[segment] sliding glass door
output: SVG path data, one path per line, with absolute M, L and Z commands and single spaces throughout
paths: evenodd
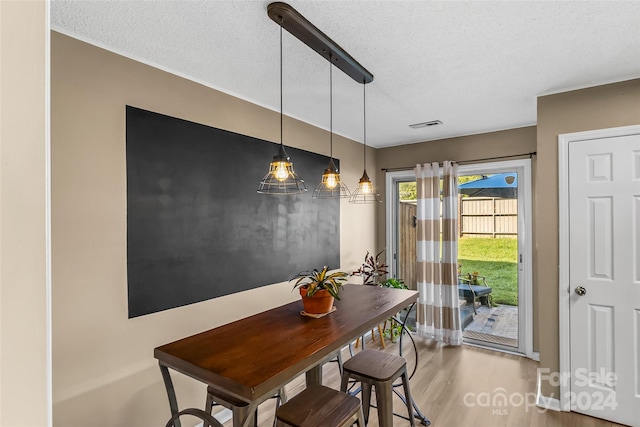
M 530 206 L 530 160 L 459 165 L 458 235 L 459 293 L 464 342 L 532 355 L 531 277 Z M 402 278 L 410 289 L 416 289 L 416 203 L 415 176 L 413 171 L 387 173 L 387 259 L 393 277 Z

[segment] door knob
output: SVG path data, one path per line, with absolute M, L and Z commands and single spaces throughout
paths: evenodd
M 584 296 L 586 293 L 587 292 L 585 288 L 581 286 L 579 286 L 575 288 L 575 293 L 579 295 L 580 296 Z

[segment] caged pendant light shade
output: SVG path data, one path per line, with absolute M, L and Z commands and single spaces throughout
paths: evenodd
M 333 140 L 332 125 L 333 120 L 332 109 L 333 100 L 332 91 L 332 76 L 333 62 L 330 56 L 330 140 L 330 159 L 328 167 L 324 171 L 321 182 L 316 188 L 313 195 L 313 199 L 340 198 L 349 198 L 351 194 L 347 186 L 341 180 L 340 175 L 333 158 L 332 151 Z
M 293 168 L 293 163 L 291 162 L 283 144 L 283 105 L 282 98 L 283 86 L 282 82 L 283 71 L 282 66 L 283 62 L 282 45 L 282 25 L 280 25 L 280 145 L 277 153 L 273 158 L 270 164 L 268 172 L 260 182 L 258 187 L 257 192 L 261 194 L 280 195 L 290 195 L 299 194 L 307 191 L 304 181 L 298 177 Z
M 372 203 L 381 202 L 381 198 L 375 187 L 368 176 L 366 170 L 366 82 L 363 81 L 363 154 L 363 165 L 364 169 L 362 177 L 360 178 L 358 186 L 351 196 L 349 202 L 357 204 Z

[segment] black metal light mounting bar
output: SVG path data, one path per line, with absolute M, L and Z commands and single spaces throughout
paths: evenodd
M 369 83 L 373 81 L 373 75 L 361 65 L 341 47 L 311 23 L 303 16 L 291 6 L 282 2 L 275 2 L 268 5 L 268 16 L 279 25 L 326 59 L 334 63 L 339 69 L 359 83 Z

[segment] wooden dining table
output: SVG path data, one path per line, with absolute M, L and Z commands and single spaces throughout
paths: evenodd
M 156 348 L 153 356 L 158 359 L 168 396 L 172 416 L 179 411 L 170 371 L 176 371 L 202 382 L 226 395 L 245 403 L 241 416 L 233 419 L 233 427 L 248 427 L 252 422 L 253 415 L 258 405 L 276 394 L 279 389 L 301 374 L 306 373 L 307 385 L 322 382 L 322 364 L 344 347 L 390 317 L 417 301 L 418 293 L 414 291 L 346 283 L 334 305 L 336 310 L 321 318 L 302 316 L 302 301 L 297 301 L 274 308 Z

